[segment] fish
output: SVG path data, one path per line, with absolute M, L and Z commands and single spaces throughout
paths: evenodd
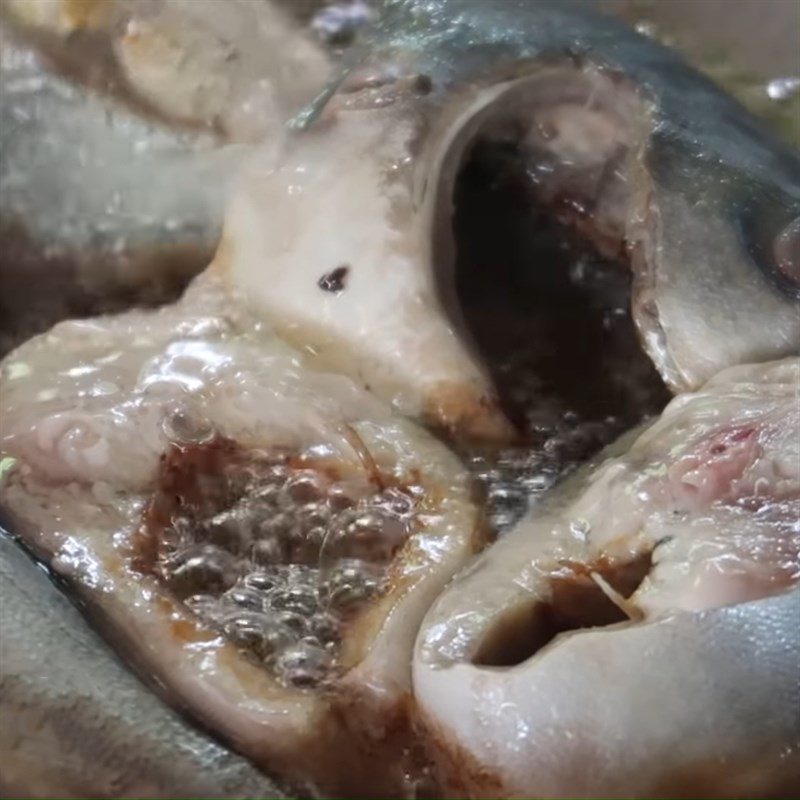
M 401 796 L 411 791 L 410 653 L 422 615 L 450 577 L 481 545 L 483 532 L 465 468 L 445 446 L 343 376 L 314 369 L 259 321 L 232 305 L 215 275 L 203 274 L 172 306 L 62 323 L 12 352 L 0 365 L 3 472 L 0 507 L 9 527 L 59 577 L 101 623 L 113 645 L 159 686 L 167 697 L 257 766 L 307 795 Z
M 798 238 L 800 231 L 800 155 L 678 54 L 581 3 L 465 0 L 387 0 L 375 26 L 317 102 L 296 118 L 297 133 L 282 143 L 280 160 L 253 167 L 230 203 L 215 264 L 237 296 L 297 347 L 310 351 L 324 365 L 354 376 L 404 413 L 418 416 L 456 438 L 510 441 L 515 435 L 465 324 L 455 291 L 452 193 L 462 164 L 482 149 L 514 165 L 540 212 L 571 228 L 602 254 L 619 256 L 629 264 L 632 281 L 631 309 L 642 344 L 673 393 L 695 389 L 727 365 L 780 358 L 795 351 L 800 338 Z
M 188 795 L 233 798 L 283 797 L 284 793 L 246 762 L 191 726 L 157 699 L 117 658 L 90 628 L 74 605 L 56 588 L 42 569 L 5 533 L 0 536 L 0 625 L 0 707 L 4 724 L 0 728 L 0 792 L 9 797 L 175 797 Z
M 75 3 L 68 0 L 58 3 L 5 5 L 0 27 L 2 95 L 0 99 L 0 234 L 3 330 L 0 353 L 62 319 L 175 300 L 190 279 L 209 264 L 219 238 L 226 199 L 244 160 L 259 140 L 264 150 L 281 137 L 285 119 L 314 93 L 329 72 L 328 56 L 270 3 L 229 3 L 222 18 L 215 3 Z
M 2 362 L 0 397 L 4 411 L 0 505 L 13 531 L 70 586 L 118 649 L 163 688 L 165 696 L 262 769 L 308 794 L 414 796 L 446 793 L 513 793 L 531 777 L 500 757 L 521 739 L 505 728 L 479 739 L 495 750 L 475 776 L 468 724 L 447 729 L 443 705 L 464 695 L 451 670 L 428 667 L 425 624 L 412 661 L 414 642 L 425 611 L 484 541 L 466 469 L 443 444 L 406 417 L 419 418 L 454 438 L 510 440 L 515 434 L 454 302 L 450 199 L 463 154 L 487 143 L 489 156 L 515 168 L 560 224 L 570 225 L 603 253 L 629 252 L 634 268 L 634 310 L 647 350 L 675 392 L 695 387 L 729 362 L 779 356 L 794 336 L 792 288 L 796 159 L 718 91 L 662 49 L 572 5 L 446 2 L 390 2 L 363 59 L 356 56 L 283 141 L 257 155 L 234 198 L 212 266 L 176 304 L 158 310 L 65 323 L 17 349 Z M 793 697 L 786 667 L 788 592 L 732 606 L 686 611 L 700 627 L 680 626 L 687 654 L 724 614 L 725 653 L 742 650 L 738 619 L 777 668 L 778 696 L 789 701 L 761 742 L 783 776 L 795 751 L 782 752 Z M 680 112 L 672 82 L 731 120 L 731 145 L 710 138 Z M 688 271 L 697 241 L 674 236 L 686 196 L 714 248 L 698 250 L 702 269 Z M 595 564 L 593 583 L 618 613 L 648 613 L 622 593 L 616 577 Z M 697 201 L 692 191 L 746 186 L 755 199 L 736 227 L 728 217 L 730 195 Z M 490 549 L 474 570 L 523 541 L 528 521 Z M 470 572 L 446 588 L 429 621 L 458 596 Z M 687 292 L 693 280 L 727 277 L 713 292 Z M 709 327 L 707 343 L 681 336 L 683 324 Z M 650 157 L 671 155 L 684 172 L 655 169 Z M 596 203 L 584 197 L 584 168 L 597 179 Z M 566 108 L 548 106 L 552 88 L 569 90 Z M 748 660 L 727 687 L 751 686 Z M 620 192 L 625 213 L 624 243 L 614 213 Z M 774 601 L 760 617 L 749 616 L 750 604 Z M 644 258 L 656 273 L 652 285 L 638 271 Z M 768 562 L 767 587 L 786 578 Z M 696 148 L 709 141 L 717 156 L 705 161 Z M 439 618 L 439 631 L 452 632 L 458 618 Z M 554 765 L 535 778 L 555 781 L 562 777 Z M 726 748 L 730 740 L 714 734 L 706 747 Z M 454 751 L 462 773 L 454 778 L 447 761 Z M 734 228 L 746 244 L 743 251 L 730 245 Z M 761 792 L 759 764 L 748 787 Z M 577 171 L 564 170 L 564 158 L 578 158 Z M 732 333 L 729 310 L 743 313 Z M 579 562 L 590 554 L 566 544 Z M 482 694 L 466 700 L 499 706 Z M 759 686 L 766 709 L 775 699 Z M 624 188 L 635 184 L 633 209 Z M 618 123 L 624 147 L 616 153 Z
M 697 391 L 674 398 L 657 421 L 624 435 L 594 462 L 556 488 L 537 510 L 472 563 L 445 590 L 425 617 L 414 652 L 413 686 L 446 794 L 475 797 L 789 796 L 800 778 L 800 733 L 796 724 L 800 692 L 800 528 L 800 358 L 726 368 Z

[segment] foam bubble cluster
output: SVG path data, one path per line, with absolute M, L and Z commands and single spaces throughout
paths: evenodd
M 173 447 L 163 458 L 160 485 L 150 504 L 143 527 L 150 560 L 149 568 L 163 584 L 207 625 L 214 627 L 249 657 L 265 665 L 283 684 L 307 688 L 321 683 L 337 672 L 339 647 L 348 622 L 367 603 L 386 589 L 389 564 L 415 529 L 417 510 L 422 491 L 419 486 L 384 486 L 360 476 L 340 476 L 332 469 L 311 466 L 288 454 L 245 453 L 231 443 L 216 441 L 198 445 Z

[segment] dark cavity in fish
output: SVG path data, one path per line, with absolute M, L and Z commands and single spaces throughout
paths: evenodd
M 603 242 L 604 250 L 617 256 L 603 255 L 571 225 L 559 219 L 559 209 L 537 196 L 537 184 L 528 155 L 515 145 L 480 140 L 466 156 L 455 186 L 453 223 L 456 243 L 456 288 L 463 321 L 481 357 L 488 366 L 505 410 L 521 432 L 521 442 L 513 447 L 469 449 L 466 454 L 475 478 L 487 497 L 489 524 L 499 534 L 513 525 L 533 503 L 564 476 L 626 430 L 661 412 L 671 395 L 639 341 L 631 313 L 631 273 L 621 246 Z

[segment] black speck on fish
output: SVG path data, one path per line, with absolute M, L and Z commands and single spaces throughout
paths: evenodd
M 330 272 L 322 275 L 318 282 L 318 286 L 323 290 L 329 292 L 338 293 L 344 290 L 345 286 L 345 280 L 350 268 L 346 265 L 341 265 Z

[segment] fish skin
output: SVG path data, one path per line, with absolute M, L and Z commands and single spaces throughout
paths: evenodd
M 257 190 L 235 197 L 226 221 L 226 241 L 216 260 L 246 300 L 298 346 L 311 348 L 326 364 L 359 377 L 408 413 L 421 413 L 448 430 L 473 435 L 480 428 L 499 439 L 506 433 L 495 415 L 494 399 L 464 337 L 443 329 L 442 320 L 461 328 L 453 293 L 452 265 L 431 246 L 431 220 L 439 188 L 439 167 L 452 156 L 457 139 L 480 114 L 475 108 L 552 69 L 588 81 L 599 79 L 631 102 L 631 132 L 625 171 L 628 194 L 621 233 L 633 270 L 633 314 L 644 345 L 673 392 L 693 390 L 725 366 L 775 359 L 795 352 L 800 338 L 800 287 L 789 250 L 800 210 L 800 155 L 677 53 L 580 3 L 514 0 L 387 0 L 370 42 L 350 55 L 346 69 L 296 122 L 301 133 L 290 142 L 283 160 L 285 174 L 264 171 Z M 319 277 L 341 263 L 351 267 L 346 289 L 333 297 L 315 288 Z M 514 120 L 534 124 L 524 105 L 513 110 Z M 268 219 L 261 211 L 269 202 L 281 212 Z M 260 231 L 247 233 L 256 215 Z
M 241 757 L 234 755 L 190 725 L 153 695 L 115 656 L 97 634 L 90 629 L 80 613 L 9 536 L 0 531 L 0 717 L 0 795 L 35 797 L 157 797 L 282 798 L 285 794 Z

